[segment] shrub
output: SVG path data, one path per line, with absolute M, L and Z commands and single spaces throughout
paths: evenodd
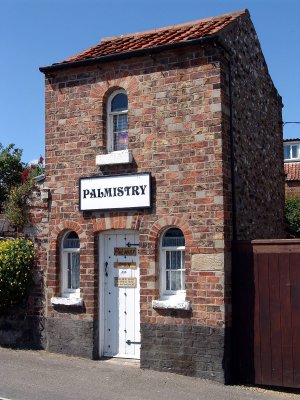
M 29 221 L 28 202 L 33 186 L 27 183 L 26 183 L 12 189 L 4 206 L 6 217 L 12 226 L 17 228 L 17 230 L 21 230 Z
M 300 237 L 300 198 L 292 197 L 291 198 L 287 198 L 285 202 L 285 214 L 287 233 L 292 237 Z
M 0 241 L 0 314 L 12 306 L 17 305 L 23 300 L 27 298 L 33 283 L 34 250 L 34 246 L 31 241 L 23 239 L 17 239 L 15 240 L 6 240 Z
M 13 227 L 17 228 L 18 231 L 22 231 L 24 227 L 29 221 L 29 203 L 30 197 L 35 186 L 35 178 L 43 173 L 44 173 L 43 157 L 41 156 L 39 159 L 37 164 L 33 164 L 24 168 L 21 176 L 22 184 L 16 186 L 12 188 L 4 204 L 4 209 L 7 219 Z

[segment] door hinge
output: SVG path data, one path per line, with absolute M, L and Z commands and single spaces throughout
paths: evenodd
M 131 243 L 129 242 L 125 245 L 128 247 L 134 246 L 138 246 L 141 244 L 137 243 Z

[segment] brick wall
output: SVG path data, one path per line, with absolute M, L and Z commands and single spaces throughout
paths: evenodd
M 49 250 L 46 271 L 46 285 L 47 349 L 97 358 L 98 351 L 98 261 L 97 234 L 107 229 L 137 229 L 140 233 L 141 332 L 142 336 L 141 366 L 168 370 L 225 381 L 228 370 L 231 315 L 231 269 L 232 209 L 229 100 L 229 74 L 227 56 L 223 50 L 211 45 L 206 45 L 163 52 L 159 54 L 100 64 L 95 66 L 57 71 L 46 76 L 46 184 L 52 194 L 49 209 Z M 280 160 L 282 153 L 278 115 L 281 102 L 267 74 L 254 32 L 249 35 L 247 21 L 242 21 L 235 41 L 236 51 L 232 57 L 233 119 L 237 192 L 237 224 L 238 238 L 278 237 L 281 233 L 282 214 L 280 207 L 282 201 Z M 96 212 L 79 212 L 78 187 L 79 178 L 85 176 L 110 175 L 135 172 L 151 172 L 153 188 L 153 209 L 144 211 Z M 166 226 L 177 226 L 184 232 L 186 243 L 186 284 L 187 298 L 192 304 L 192 311 L 152 309 L 152 300 L 159 298 L 159 237 Z M 129 147 L 132 151 L 134 160 L 133 164 L 96 167 L 95 156 L 106 153 L 106 100 L 115 88 L 125 88 L 129 99 Z M 51 297 L 60 295 L 60 268 L 59 251 L 61 238 L 68 228 L 76 231 L 80 239 L 81 292 L 85 306 L 73 309 L 51 306 Z M 233 43 L 233 32 L 228 32 L 227 43 Z M 259 78 L 258 93 L 251 90 Z
M 89 330 L 89 339 L 97 333 L 98 295 L 98 276 L 96 234 L 102 230 L 114 228 L 140 229 L 141 313 L 142 326 L 168 324 L 169 327 L 182 325 L 211 327 L 221 331 L 219 341 L 224 335 L 225 320 L 224 293 L 224 262 L 225 225 L 229 225 L 230 211 L 225 213 L 223 208 L 224 196 L 223 175 L 229 176 L 230 172 L 224 170 L 223 161 L 221 107 L 220 70 L 218 62 L 218 50 L 213 47 L 206 49 L 200 47 L 167 52 L 153 57 L 144 57 L 102 65 L 97 68 L 88 68 L 61 72 L 46 79 L 46 166 L 47 184 L 51 190 L 50 237 L 50 246 L 47 276 L 47 319 L 60 328 L 67 321 L 82 321 L 82 326 L 94 321 L 94 328 Z M 153 181 L 153 210 L 144 212 L 78 213 L 78 179 L 83 176 L 114 174 L 131 172 L 151 172 Z M 158 241 L 162 230 L 175 224 L 183 231 L 186 241 L 187 299 L 193 301 L 193 312 L 176 312 L 153 310 L 151 300 L 159 298 L 158 256 Z M 95 162 L 96 155 L 106 153 L 105 126 L 105 101 L 114 88 L 123 87 L 128 92 L 129 102 L 130 148 L 133 153 L 134 163 L 130 165 L 96 167 Z M 72 313 L 50 306 L 51 297 L 59 294 L 59 240 L 66 229 L 74 229 L 79 236 L 81 244 L 81 289 L 85 307 Z M 194 254 L 202 254 L 203 259 L 211 254 L 221 255 L 220 267 L 213 271 L 202 269 Z M 145 342 L 142 346 L 142 358 L 148 358 L 149 349 Z M 218 376 L 222 375 L 222 362 L 218 359 Z
M 284 180 L 283 157 L 282 110 L 282 101 L 269 75 L 267 66 L 254 28 L 249 18 L 245 15 L 238 19 L 223 33 L 222 38 L 224 42 L 230 49 L 231 54 L 229 58 L 231 66 L 234 151 L 236 192 L 237 224 L 237 240 L 254 239 L 280 238 L 284 237 L 283 229 Z M 228 81 L 228 68 L 224 62 L 224 79 Z M 228 114 L 227 108 L 224 114 Z
M 300 197 L 300 182 L 298 181 L 286 181 L 285 184 L 285 193 L 286 197 Z
M 47 268 L 48 238 L 48 192 L 43 183 L 37 183 L 30 200 L 30 223 L 21 234 L 34 242 L 36 255 L 36 260 L 34 270 L 34 286 L 27 300 L 22 302 L 20 305 L 9 310 L 5 314 L 0 316 L 0 345 L 3 346 L 31 348 L 44 348 L 46 344 L 45 337 L 45 317 L 44 286 L 45 272 Z M 7 233 L 10 237 L 21 236 L 11 230 Z

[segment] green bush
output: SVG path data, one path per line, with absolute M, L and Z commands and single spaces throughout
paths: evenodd
M 34 248 L 33 242 L 23 239 L 17 239 L 15 240 L 6 240 L 0 241 L 0 314 L 12 306 L 17 305 L 23 300 L 26 299 L 33 285 Z
M 6 216 L 7 220 L 10 222 L 11 226 L 16 227 L 18 231 L 21 231 L 25 225 L 29 222 L 29 211 L 28 202 L 30 195 L 32 191 L 32 186 L 26 183 L 19 186 L 14 187 L 11 191 L 9 195 L 7 200 L 4 205 L 4 209 Z
M 292 197 L 291 198 L 287 198 L 285 202 L 285 217 L 286 221 L 287 233 L 292 237 L 300 237 L 300 198 Z
M 33 164 L 24 168 L 21 177 L 22 183 L 11 188 L 9 193 L 4 203 L 4 211 L 6 215 L 7 220 L 10 222 L 11 226 L 15 227 L 18 231 L 22 231 L 25 225 L 29 223 L 30 198 L 36 183 L 35 178 L 43 173 L 45 169 L 43 162 L 43 157 L 40 157 L 37 164 Z

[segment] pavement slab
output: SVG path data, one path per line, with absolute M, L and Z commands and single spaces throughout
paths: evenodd
M 0 400 L 87 400 L 174 400 L 269 400 L 300 399 L 300 392 L 277 391 L 254 387 L 236 386 L 226 386 L 216 382 L 164 372 L 140 369 L 137 361 L 120 359 L 92 360 L 40 351 L 15 350 L 0 348 Z

